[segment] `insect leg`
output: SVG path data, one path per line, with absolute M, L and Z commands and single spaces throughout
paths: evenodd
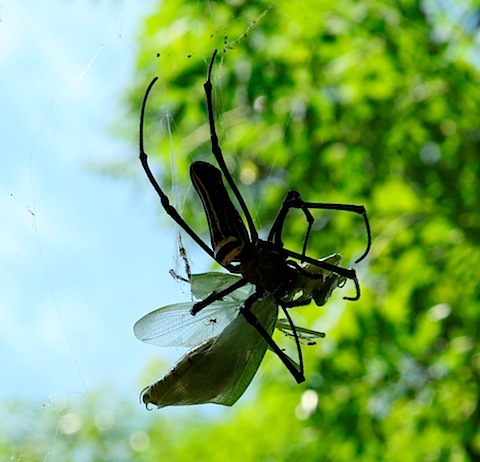
M 298 370 L 296 365 L 293 362 L 280 348 L 251 311 L 252 305 L 262 296 L 262 292 L 257 291 L 249 297 L 248 297 L 240 311 L 248 323 L 252 325 L 266 341 L 268 345 L 280 359 L 298 383 L 304 382 L 305 378 L 303 372 L 303 358 L 301 365 L 301 370 Z
M 355 301 L 360 298 L 360 288 L 357 276 L 356 275 L 356 271 L 352 268 L 347 269 L 340 266 L 334 265 L 323 260 L 316 260 L 313 258 L 292 251 L 284 248 L 282 248 L 281 251 L 288 256 L 311 264 L 320 268 L 322 268 L 337 274 L 353 281 L 355 285 L 356 291 L 356 295 L 353 297 L 342 297 L 346 300 Z

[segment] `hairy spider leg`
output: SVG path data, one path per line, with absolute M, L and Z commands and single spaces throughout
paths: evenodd
M 207 72 L 206 82 L 204 83 L 210 131 L 212 152 L 231 189 L 237 200 L 247 221 L 251 240 L 254 244 L 258 239 L 258 233 L 254 225 L 253 220 L 244 200 L 239 191 L 225 163 L 221 149 L 219 145 L 218 137 L 216 131 L 214 115 L 213 111 L 212 92 L 211 73 L 217 51 L 216 48 L 212 54 Z
M 293 190 L 288 192 L 282 203 L 276 218 L 269 233 L 268 240 L 277 244 L 283 246 L 283 242 L 281 237 L 286 217 L 291 208 L 300 209 L 304 212 L 308 223 L 308 226 L 301 255 L 305 255 L 308 241 L 314 220 L 312 215 L 310 214 L 309 209 L 318 209 L 344 211 L 355 213 L 363 217 L 367 233 L 367 246 L 364 252 L 354 263 L 358 263 L 364 259 L 370 251 L 371 243 L 371 231 L 368 218 L 365 207 L 351 204 L 327 203 L 304 202 L 299 192 Z
M 306 248 L 314 221 L 314 217 L 307 208 L 301 205 L 297 207 L 295 202 L 295 205 L 288 205 L 293 201 L 297 201 L 300 197 L 300 194 L 296 191 L 292 190 L 287 193 L 284 199 L 270 230 L 267 240 L 283 247 L 282 233 L 286 217 L 290 208 L 294 207 L 302 210 L 305 216 L 308 225 L 305 237 L 302 251 L 302 255 L 306 255 Z
M 321 209 L 328 210 L 345 211 L 355 213 L 362 216 L 366 228 L 367 234 L 367 244 L 366 248 L 364 252 L 354 263 L 358 263 L 364 259 L 368 254 L 370 250 L 371 244 L 371 230 L 366 210 L 364 206 L 362 205 L 342 204 L 338 203 L 325 203 L 305 202 L 302 200 L 304 206 L 309 209 Z
M 143 168 L 149 180 L 159 197 L 162 205 L 167 214 L 180 226 L 181 226 L 188 235 L 211 257 L 214 259 L 214 254 L 212 250 L 193 230 L 185 221 L 171 204 L 168 197 L 163 191 L 152 173 L 148 163 L 148 157 L 144 147 L 144 124 L 146 104 L 151 90 L 159 77 L 155 77 L 148 86 L 142 103 L 139 130 L 139 157 Z M 224 267 L 229 270 L 236 270 L 231 264 L 225 264 Z

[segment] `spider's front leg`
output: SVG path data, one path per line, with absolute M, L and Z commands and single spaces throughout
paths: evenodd
M 227 167 L 220 147 L 216 130 L 213 110 L 212 91 L 211 75 L 214 62 L 217 52 L 216 48 L 212 54 L 207 72 L 207 76 L 204 85 L 209 123 L 212 152 L 219 166 L 238 202 L 246 219 L 250 235 L 250 239 L 254 242 L 256 242 L 258 238 L 258 234 L 254 225 L 253 220 L 244 200 L 233 179 Z
M 300 195 L 297 191 L 291 190 L 287 194 L 283 201 L 281 206 L 269 233 L 268 237 L 268 241 L 273 242 L 278 246 L 283 247 L 282 233 L 286 217 L 291 208 L 302 209 L 308 224 L 307 231 L 305 237 L 302 251 L 302 255 L 305 255 L 307 244 L 314 221 L 314 218 L 306 206 L 305 207 Z
M 296 191 L 289 191 L 284 199 L 268 236 L 268 240 L 278 245 L 283 246 L 283 242 L 281 237 L 286 217 L 291 208 L 301 209 L 305 215 L 308 225 L 301 256 L 305 257 L 307 244 L 314 221 L 313 217 L 309 210 L 315 209 L 346 211 L 358 214 L 363 217 L 367 233 L 367 244 L 365 252 L 354 262 L 358 263 L 364 259 L 369 252 L 371 244 L 371 231 L 365 207 L 351 204 L 326 203 L 306 202 L 302 199 L 300 194 Z
M 159 77 L 155 77 L 148 86 L 144 96 L 141 109 L 139 129 L 139 157 L 143 168 L 151 184 L 157 193 L 160 199 L 162 205 L 167 214 L 211 257 L 215 258 L 212 250 L 208 246 L 194 231 L 184 220 L 175 208 L 171 204 L 168 197 L 164 192 L 156 180 L 152 172 L 148 163 L 148 157 L 144 147 L 144 125 L 146 105 L 150 92 L 158 78 Z

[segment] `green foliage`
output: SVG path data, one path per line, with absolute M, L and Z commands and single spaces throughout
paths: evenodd
M 232 421 L 194 431 L 205 449 L 214 442 L 208 460 L 215 460 L 215 443 L 236 448 L 225 457 L 250 460 L 474 460 L 480 458 L 479 410 L 479 294 L 477 268 L 480 261 L 479 113 L 480 101 L 480 74 L 470 58 L 476 29 L 474 12 L 462 5 L 465 15 L 453 24 L 439 4 L 410 1 L 278 2 L 259 19 L 268 2 L 210 3 L 208 11 L 200 12 L 198 2 L 186 1 L 159 7 L 143 36 L 137 83 L 158 72 L 166 90 L 155 96 L 170 107 L 180 136 L 175 150 L 185 172 L 190 158 L 208 158 L 209 144 L 202 85 L 208 57 L 216 46 L 222 58 L 212 71 L 220 142 L 239 184 L 243 181 L 248 203 L 256 205 L 257 223 L 270 223 L 288 187 L 298 189 L 306 200 L 361 203 L 367 205 L 375 240 L 368 262 L 360 271 L 363 294 L 358 304 L 328 305 L 323 316 L 311 307 L 300 312 L 327 330 L 327 339 L 306 355 L 311 390 L 318 396 L 318 405 L 306 414 L 297 406 L 302 392 L 281 371 L 269 369 L 260 384 L 260 399 L 241 405 Z M 319 257 L 333 251 L 342 251 L 348 258 L 359 256 L 364 240 L 362 224 L 354 218 L 332 213 L 319 219 L 309 252 Z M 304 229 L 300 213 L 290 221 L 285 240 L 290 249 L 298 245 Z M 153 147 L 157 141 L 165 163 L 168 139 L 158 126 L 150 127 L 148 142 Z M 204 217 L 188 215 L 198 230 L 205 227 Z M 160 52 L 158 71 L 154 71 L 154 50 Z M 185 447 L 193 449 L 195 438 L 187 437 Z M 176 37 L 168 43 L 161 39 L 166 35 Z M 135 91 L 136 108 L 142 94 Z M 191 28 L 176 26 L 194 21 Z M 274 439 L 276 450 L 268 451 Z
M 268 356 L 249 396 L 218 418 L 205 416 L 198 408 L 168 415 L 150 413 L 135 427 L 149 436 L 149 448 L 135 456 L 135 460 L 290 460 L 370 461 L 439 460 L 463 461 L 480 459 L 480 354 L 478 345 L 480 302 L 478 270 L 480 259 L 480 169 L 479 140 L 480 76 L 472 55 L 479 16 L 468 3 L 373 0 L 278 2 L 261 18 L 269 3 L 260 1 L 203 2 L 182 0 L 160 3 L 141 29 L 137 76 L 130 100 L 133 117 L 138 121 L 140 103 L 148 81 L 157 73 L 160 78 L 149 105 L 146 135 L 146 150 L 169 166 L 169 138 L 163 124 L 153 120 L 159 105 L 167 105 L 175 122 L 173 141 L 181 183 L 186 186 L 190 159 L 209 158 L 209 137 L 203 93 L 206 65 L 214 47 L 219 49 L 221 57 L 212 71 L 220 142 L 228 161 L 260 225 L 271 222 L 288 188 L 296 188 L 308 201 L 365 203 L 375 239 L 368 260 L 359 270 L 363 298 L 357 303 L 330 302 L 325 308 L 297 308 L 296 313 L 328 334 L 316 347 L 306 347 L 307 383 L 298 387 L 273 355 Z M 322 215 L 317 222 L 309 253 L 316 257 L 341 251 L 348 260 L 361 254 L 365 240 L 361 220 L 338 213 Z M 289 222 L 285 236 L 286 246 L 298 250 L 304 230 L 301 213 Z M 129 408 L 124 425 L 108 437 L 117 442 L 133 424 Z M 195 229 L 206 229 L 204 217 L 185 210 Z M 93 433 L 87 438 L 96 452 L 99 435 Z M 456 7 L 455 23 L 447 6 Z M 161 184 L 169 184 L 166 171 Z

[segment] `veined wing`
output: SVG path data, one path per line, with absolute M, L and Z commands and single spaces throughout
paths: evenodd
M 315 343 L 318 338 L 325 338 L 325 333 L 298 326 L 295 326 L 295 330 L 300 341 L 305 342 L 310 345 Z M 276 327 L 278 329 L 288 337 L 294 337 L 293 329 L 287 319 L 283 318 L 277 320 Z
M 238 276 L 230 274 L 217 272 L 211 272 L 207 273 L 204 273 L 192 275 L 191 282 L 191 292 L 193 297 L 199 300 L 203 300 L 213 292 L 219 292 L 227 288 L 235 283 L 242 278 Z M 248 296 L 252 294 L 254 288 L 251 284 L 247 284 L 224 297 L 224 300 L 231 300 L 244 301 Z
M 195 302 L 178 303 L 160 308 L 146 315 L 134 324 L 134 335 L 141 341 L 161 347 L 177 346 L 182 347 L 192 347 L 198 345 L 208 339 L 219 335 L 237 316 L 240 305 L 238 301 L 219 301 L 211 304 L 203 309 L 197 315 L 193 316 L 189 313 Z
M 203 309 L 193 317 L 190 312 L 195 302 L 188 302 L 173 304 L 157 309 L 141 318 L 134 326 L 135 336 L 141 341 L 163 347 L 175 346 L 186 347 L 194 347 L 211 338 L 219 335 L 237 316 L 242 303 L 252 291 L 253 287 L 249 285 L 236 290 L 222 300 L 214 302 Z M 238 280 L 238 276 L 212 272 L 192 276 L 191 287 L 193 297 L 200 300 L 214 292 L 218 292 L 228 287 Z

